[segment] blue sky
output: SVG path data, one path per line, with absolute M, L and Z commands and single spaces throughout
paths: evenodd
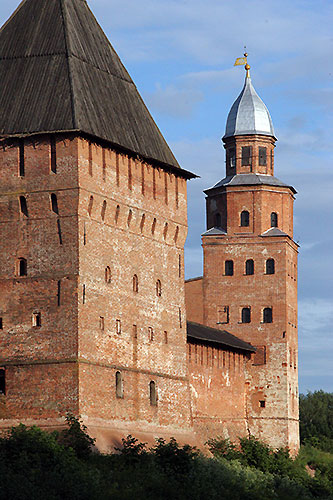
M 332 65 L 333 43 L 333 4 L 331 0 L 244 0 L 91 0 L 88 3 L 135 82 L 146 103 L 182 167 L 198 174 L 202 178 L 189 182 L 189 232 L 186 248 L 186 273 L 188 278 L 202 274 L 202 255 L 200 235 L 205 230 L 205 210 L 203 190 L 224 177 L 224 152 L 221 141 L 229 109 L 243 86 L 244 72 L 242 67 L 233 67 L 234 60 L 242 55 L 245 43 L 248 51 L 253 84 L 270 111 L 278 140 L 275 155 L 275 176 L 295 186 L 298 192 L 295 204 L 295 239 L 300 243 L 299 272 L 299 357 L 300 391 L 323 389 L 333 393 L 333 276 L 331 263 L 333 244 L 332 203 L 333 195 L 333 72 Z M 0 19 L 1 25 L 19 4 L 19 0 L 7 0 L 0 5 Z

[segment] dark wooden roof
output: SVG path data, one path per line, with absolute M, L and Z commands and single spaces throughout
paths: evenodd
M 251 344 L 247 343 L 235 336 L 224 330 L 220 330 L 216 329 L 197 323 L 191 322 L 187 322 L 187 334 L 188 340 L 194 340 L 201 341 L 218 344 L 221 344 L 230 348 L 245 351 L 254 352 L 257 350 Z
M 84 0 L 23 0 L 16 10 L 0 31 L 0 135 L 9 136 L 66 131 L 77 131 L 99 138 L 143 157 L 179 169 L 179 165 L 146 107 L 134 83 Z M 189 173 L 186 177 L 195 177 Z

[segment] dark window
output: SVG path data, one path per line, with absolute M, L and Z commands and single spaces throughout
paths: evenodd
M 247 211 L 242 211 L 241 216 L 241 226 L 244 227 L 249 227 L 249 212 Z
M 250 259 L 246 261 L 246 275 L 253 275 L 254 273 L 254 261 L 251 259 Z
M 235 168 L 236 164 L 236 152 L 234 148 L 230 148 L 232 149 L 229 149 L 229 156 L 228 154 L 229 160 L 229 167 L 231 168 Z
M 152 327 L 149 327 L 148 330 L 148 338 L 149 342 L 153 342 L 154 340 L 154 332 Z
M 32 326 L 35 327 L 41 327 L 41 313 L 33 313 L 32 322 Z
M 124 397 L 123 392 L 123 383 L 122 376 L 121 372 L 117 371 L 116 374 L 116 397 L 118 398 L 122 398 Z
M 115 222 L 117 225 L 119 217 L 120 213 L 120 207 L 121 206 L 117 205 L 115 215 Z
M 263 400 L 259 401 L 259 404 L 260 408 L 265 408 L 266 404 L 267 403 Z
M 273 319 L 272 314 L 272 308 L 265 308 L 263 311 L 263 322 L 266 323 L 272 323 Z
M 109 266 L 108 265 L 105 269 L 105 282 L 109 284 L 110 282 L 111 284 L 111 279 L 112 275 L 111 274 L 111 270 Z
M 156 295 L 159 297 L 161 297 L 162 292 L 161 291 L 161 281 L 159 280 L 157 280 L 156 285 Z
M 83 284 L 83 292 L 82 299 L 84 305 L 86 301 L 86 286 L 87 285 Z
M 149 385 L 150 397 L 150 405 L 153 406 L 157 406 L 157 394 L 156 385 L 154 381 L 151 381 Z
M 271 214 L 271 227 L 278 227 L 278 217 L 277 213 L 273 212 Z
M 52 211 L 57 214 L 59 213 L 58 208 L 57 197 L 53 192 L 51 195 L 51 203 Z
M 1 316 L 0 321 L 0 329 L 3 329 L 3 320 Z
M 168 344 L 168 332 L 166 331 L 164 331 L 164 343 L 167 344 Z
M 266 264 L 266 274 L 275 274 L 275 263 L 274 259 L 267 259 Z
M 259 165 L 262 166 L 266 166 L 267 164 L 267 149 L 264 147 L 259 147 Z
M 28 210 L 26 198 L 24 196 L 20 196 L 20 207 L 21 213 L 27 217 L 28 217 Z
M 27 260 L 23 258 L 20 258 L 18 262 L 18 275 L 21 276 L 26 276 L 27 274 Z
M 164 229 L 163 232 L 163 236 L 164 240 L 166 240 L 168 231 L 168 223 L 165 223 Z
M 151 231 L 153 236 L 155 234 L 156 226 L 157 221 L 155 217 L 153 220 Z
M 242 309 L 242 323 L 250 323 L 251 321 L 251 312 L 250 308 L 247 307 Z
M 104 331 L 105 325 L 104 317 L 100 317 L 99 322 L 100 328 L 103 332 Z
M 25 157 L 24 144 L 24 140 L 21 140 L 19 146 L 19 176 L 23 177 L 24 175 L 25 177 Z
M 63 242 L 62 241 L 62 237 L 61 224 L 60 219 L 57 219 L 57 226 L 58 232 L 59 242 L 61 246 Z
M 182 328 L 182 315 L 181 308 L 179 308 L 179 327 Z
M 93 196 L 90 196 L 88 207 L 88 212 L 89 216 L 91 216 L 93 205 L 94 200 Z
M 54 137 L 51 137 L 50 141 L 51 151 L 51 170 L 53 173 L 57 173 L 57 166 L 56 147 L 56 141 Z
M 101 213 L 101 217 L 104 222 L 106 210 L 107 207 L 107 203 L 104 199 L 102 206 Z
M 132 279 L 133 283 L 132 283 L 133 285 L 133 291 L 136 293 L 138 293 L 138 278 L 136 274 L 133 277 L 133 281 Z
M 221 227 L 221 217 L 220 213 L 216 213 L 215 216 L 215 227 L 219 227 L 217 228 Z
M 225 275 L 228 276 L 233 276 L 234 272 L 234 264 L 232 260 L 229 260 L 225 261 Z
M 250 166 L 252 163 L 252 147 L 250 146 L 244 146 L 246 147 L 242 147 L 242 166 Z
M 179 228 L 177 225 L 175 232 L 174 240 L 175 244 L 177 243 L 179 234 Z
M 140 227 L 140 231 L 143 232 L 145 223 L 145 214 L 143 214 L 141 218 Z
M 6 373 L 4 368 L 0 369 L 0 394 L 6 395 Z
M 121 333 L 121 321 L 122 320 L 118 319 L 116 321 L 116 332 L 119 336 Z

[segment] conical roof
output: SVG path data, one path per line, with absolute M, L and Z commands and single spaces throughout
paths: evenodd
M 230 137 L 238 135 L 250 135 L 255 134 L 266 135 L 275 137 L 273 125 L 268 109 L 256 92 L 252 84 L 250 76 L 246 76 L 244 86 L 240 94 L 232 106 L 227 119 L 226 128 L 224 139 Z
M 27 135 L 47 132 L 76 131 L 91 135 L 152 160 L 174 167 L 180 167 L 146 107 L 131 78 L 84 0 L 23 0 L 16 10 L 0 31 L 0 136 Z

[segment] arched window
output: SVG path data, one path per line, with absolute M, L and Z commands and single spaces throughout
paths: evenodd
M 57 196 L 53 193 L 51 195 L 51 208 L 53 212 L 57 214 L 59 213 L 57 200 Z
M 250 323 L 251 321 L 251 311 L 249 307 L 247 307 L 242 309 L 242 319 L 241 317 L 242 323 Z
M 132 217 L 132 210 L 129 210 L 127 221 L 127 225 L 129 228 L 131 223 Z
M 111 273 L 111 269 L 108 265 L 105 269 L 105 282 L 109 284 L 110 282 L 111 284 L 111 277 L 112 277 Z
M 164 229 L 163 232 L 163 236 L 164 240 L 166 240 L 168 231 L 168 223 L 165 223 Z
M 266 274 L 270 275 L 275 274 L 275 263 L 274 259 L 270 258 L 271 259 L 267 259 L 266 264 Z
M 41 327 L 41 313 L 39 312 L 37 313 L 33 313 L 32 320 L 32 326 L 35 327 Z
M 151 231 L 153 236 L 155 234 L 156 226 L 157 221 L 155 217 L 153 220 Z
M 121 372 L 117 371 L 116 374 L 116 397 L 118 398 L 122 398 L 124 397 L 123 392 L 123 381 Z
M 241 221 L 241 227 L 249 227 L 249 212 L 247 211 L 242 211 L 241 214 L 240 223 Z
M 153 406 L 157 406 L 157 394 L 156 383 L 153 381 L 151 381 L 149 385 L 150 397 L 150 405 Z
M 216 213 L 215 216 L 215 222 L 214 226 L 218 228 L 222 227 L 221 226 L 221 217 L 220 213 Z
M 23 258 L 20 258 L 18 261 L 17 268 L 17 272 L 18 276 L 27 276 L 27 260 Z
M 271 227 L 278 227 L 278 216 L 276 212 L 272 212 L 271 215 Z
M 20 209 L 21 213 L 27 217 L 28 217 L 28 210 L 26 198 L 24 196 L 20 196 L 19 201 L 20 199 Z
M 254 273 L 254 261 L 251 259 L 250 259 L 246 261 L 246 267 L 245 271 L 246 275 L 253 275 Z
M 104 222 L 106 210 L 107 207 L 107 203 L 104 199 L 102 206 L 101 213 L 101 217 Z
M 225 263 L 225 275 L 228 276 L 233 276 L 234 272 L 234 265 L 232 260 L 226 260 Z
M 89 216 L 91 216 L 93 205 L 94 200 L 93 196 L 90 196 L 88 207 L 88 212 Z
M 140 227 L 140 231 L 143 232 L 145 223 L 145 214 L 143 214 L 141 218 Z
M 162 292 L 161 291 L 161 282 L 162 281 L 158 280 L 156 282 L 156 295 L 159 297 L 161 297 Z
M 263 322 L 266 323 L 272 323 L 273 319 L 272 314 L 272 308 L 264 308 L 263 313 Z
M 138 293 L 138 276 L 135 274 L 133 277 L 133 292 Z

